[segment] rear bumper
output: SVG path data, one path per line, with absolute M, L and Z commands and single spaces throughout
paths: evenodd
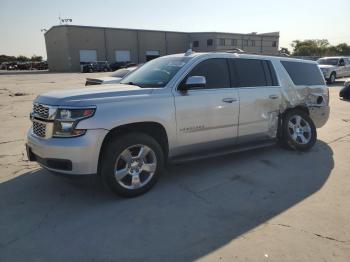
M 29 129 L 27 136 L 27 152 L 29 160 L 38 162 L 43 167 L 51 171 L 67 174 L 85 175 L 97 173 L 99 154 L 103 140 L 108 131 L 103 129 L 89 130 L 82 137 L 68 138 L 56 138 L 44 139 L 37 137 L 32 133 L 32 129 Z
M 311 119 L 312 119 L 317 129 L 325 125 L 328 120 L 330 111 L 330 107 L 328 106 L 311 106 L 307 109 L 309 109 Z

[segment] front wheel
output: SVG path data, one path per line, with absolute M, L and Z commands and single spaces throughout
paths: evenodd
M 295 109 L 297 110 L 288 111 L 283 120 L 282 127 L 282 138 L 283 142 L 288 148 L 296 150 L 305 151 L 310 149 L 315 143 L 317 139 L 317 135 L 316 128 L 312 120 L 307 113 L 301 110 Z
M 133 133 L 114 139 L 107 145 L 102 157 L 101 166 L 101 174 L 105 185 L 111 189 L 116 194 L 125 197 L 132 197 L 137 196 L 146 192 L 157 182 L 164 162 L 164 155 L 160 146 L 156 140 L 146 134 L 140 133 Z

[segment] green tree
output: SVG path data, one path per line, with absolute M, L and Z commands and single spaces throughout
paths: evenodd
M 344 43 L 339 44 L 335 46 L 330 45 L 327 39 L 316 39 L 314 40 L 306 40 L 302 41 L 298 40 L 294 40 L 291 45 L 292 45 L 293 49 L 293 55 L 296 56 L 319 56 L 350 55 L 350 47 L 348 44 Z
M 22 55 L 20 55 L 16 57 L 16 60 L 19 62 L 25 62 L 30 61 L 30 58 L 27 57 Z
M 281 47 L 279 52 L 282 54 L 290 55 L 291 54 L 289 50 L 287 49 L 289 48 Z
M 39 56 L 33 55 L 30 60 L 33 62 L 39 62 L 43 61 L 43 57 L 41 56 Z
M 0 63 L 7 62 L 11 62 L 16 61 L 16 57 L 14 56 L 0 55 Z
M 337 44 L 339 45 L 335 46 L 335 49 L 338 55 L 348 55 L 349 57 L 350 53 L 350 46 L 345 43 L 340 43 L 342 44 Z
M 329 43 L 328 40 L 324 39 L 318 40 L 320 39 L 315 39 L 317 40 L 306 40 L 302 41 L 298 40 L 294 40 L 292 43 L 293 51 L 293 55 L 298 56 L 324 56 L 327 52 L 329 47 Z

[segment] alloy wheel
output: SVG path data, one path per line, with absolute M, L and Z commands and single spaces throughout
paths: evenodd
M 311 133 L 311 128 L 308 122 L 299 115 L 293 115 L 289 120 L 288 125 L 288 129 L 290 137 L 297 143 L 300 144 L 307 144 L 311 140 L 312 132 Z
M 145 145 L 137 144 L 139 145 L 134 145 L 127 148 L 118 156 L 115 164 L 114 173 L 116 179 L 119 184 L 123 187 L 127 189 L 138 189 L 144 186 L 151 180 L 155 173 L 157 168 L 157 160 L 155 152 L 149 147 Z

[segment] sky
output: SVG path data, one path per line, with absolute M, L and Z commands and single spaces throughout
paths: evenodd
M 48 0 L 0 0 L 0 54 L 13 55 L 39 55 L 46 57 L 45 41 L 41 29 L 47 29 L 60 23 L 58 17 L 74 19 L 72 24 L 77 25 L 99 26 L 125 28 L 148 29 L 190 32 L 212 31 L 223 32 L 245 33 L 256 32 L 260 33 L 280 31 L 280 47 L 286 47 L 291 49 L 290 44 L 294 39 L 328 39 L 331 44 L 337 44 L 343 42 L 350 44 L 350 22 L 348 15 L 350 8 L 350 0 L 293 0 L 288 1 L 280 0 L 250 0 L 246 1 L 220 0 L 120 0 L 62 0 L 58 1 Z

